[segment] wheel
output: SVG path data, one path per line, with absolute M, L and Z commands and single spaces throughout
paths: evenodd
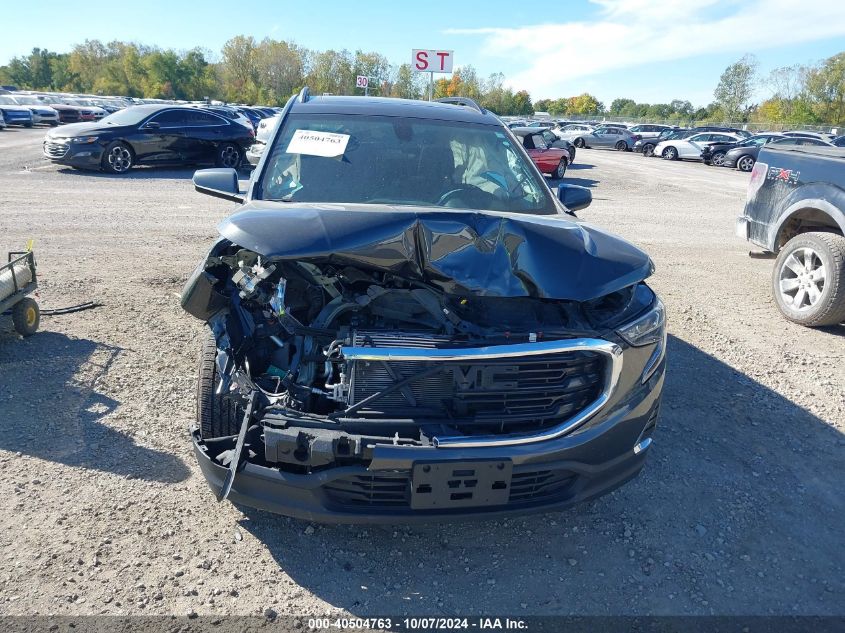
M 216 154 L 216 163 L 218 167 L 235 168 L 235 169 L 239 167 L 241 162 L 241 150 L 235 144 L 229 143 L 222 143 L 217 147 Z
M 711 164 L 717 166 L 723 166 L 725 156 L 725 152 L 719 151 L 712 154 L 711 159 Z
M 585 147 L 585 143 L 584 139 L 579 137 L 574 140 L 574 145 L 578 148 L 583 148 Z
M 642 147 L 642 152 L 643 156 L 650 157 L 654 155 L 654 151 L 655 145 L 648 143 L 649 144 L 644 144 Z
M 662 157 L 667 160 L 676 160 L 678 157 L 678 153 L 676 148 L 671 146 L 663 149 Z
M 215 339 L 211 331 L 206 328 L 206 335 L 203 341 L 200 357 L 197 390 L 197 423 L 202 438 L 206 439 L 236 435 L 239 431 L 243 410 L 239 403 L 232 398 L 215 394 L 220 381 L 216 363 L 217 349 Z
M 562 158 L 559 163 L 552 175 L 552 177 L 559 180 L 564 178 L 567 166 L 567 162 L 565 158 Z
M 574 146 L 571 146 L 566 149 L 569 151 L 570 157 L 569 164 L 573 164 L 575 162 L 576 150 Z
M 27 337 L 32 335 L 37 331 L 40 321 L 40 312 L 37 302 L 31 298 L 27 297 L 18 302 L 13 308 L 12 314 L 14 329 L 22 336 Z
M 24 123 L 24 127 L 27 128 L 32 128 L 34 125 L 34 123 L 30 122 L 28 123 Z
M 747 155 L 741 157 L 737 162 L 737 166 L 740 171 L 746 172 L 750 172 L 753 168 L 755 161 L 753 157 Z
M 628 147 L 625 141 L 618 141 L 615 146 L 616 151 L 627 151 Z
M 131 168 L 134 162 L 134 156 L 129 146 L 120 141 L 114 141 L 107 146 L 102 161 L 102 166 L 105 171 L 115 174 L 124 174 Z
M 838 324 L 845 321 L 845 237 L 833 233 L 821 232 L 809 232 L 794 237 L 783 247 L 776 260 L 772 278 L 774 296 L 779 309 L 787 319 L 799 324 L 812 327 Z

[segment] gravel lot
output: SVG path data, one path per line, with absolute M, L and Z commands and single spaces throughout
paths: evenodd
M 41 159 L 42 129 L 0 131 L 0 249 L 18 249 L 35 237 L 43 307 L 61 307 L 92 299 L 106 304 L 97 310 L 43 319 L 41 332 L 27 341 L 16 337 L 4 318 L 0 340 L 0 614 L 260 614 L 270 608 L 281 614 L 654 614 L 844 614 L 843 466 L 845 451 L 845 326 L 818 332 L 791 325 L 779 316 L 770 294 L 771 261 L 748 258 L 748 245 L 733 237 L 733 221 L 743 207 L 747 174 L 600 150 L 580 150 L 566 181 L 593 187 L 595 203 L 579 215 L 643 246 L 657 262 L 652 284 L 667 303 L 670 321 L 670 361 L 660 427 L 643 475 L 615 493 L 565 512 L 511 520 L 407 528 L 312 525 L 215 501 L 193 460 L 186 429 L 194 415 L 194 374 L 202 324 L 183 313 L 177 299 L 183 282 L 216 236 L 215 226 L 234 205 L 194 193 L 189 170 L 136 169 L 123 179 L 52 166 Z

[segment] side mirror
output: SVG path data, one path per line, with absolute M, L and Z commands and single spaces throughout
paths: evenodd
M 160 125 L 159 123 L 154 121 L 150 121 L 144 125 L 144 129 L 155 130 L 156 130 L 160 129 Z
M 592 194 L 589 188 L 570 184 L 560 184 L 558 187 L 558 199 L 571 211 L 576 211 L 588 207 L 592 201 Z
M 244 197 L 239 188 L 238 175 L 236 170 L 231 168 L 214 168 L 199 170 L 195 172 L 192 180 L 196 190 L 201 193 L 231 201 L 241 203 L 244 201 Z

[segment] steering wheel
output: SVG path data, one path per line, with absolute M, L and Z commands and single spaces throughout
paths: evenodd
M 469 185 L 464 185 L 446 192 L 439 198 L 436 204 L 439 206 L 447 206 L 448 203 L 456 199 L 461 199 L 462 194 L 466 194 L 467 201 L 479 200 L 479 194 L 486 198 L 490 195 L 475 186 Z

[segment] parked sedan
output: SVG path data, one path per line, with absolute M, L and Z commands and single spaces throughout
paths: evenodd
M 638 139 L 637 137 L 625 128 L 613 126 L 603 126 L 595 128 L 588 132 L 583 132 L 574 136 L 574 138 L 562 137 L 572 141 L 576 147 L 598 148 L 601 147 L 613 148 L 620 151 L 630 151 Z
M 679 128 L 671 126 L 656 124 L 640 124 L 627 128 L 630 132 L 640 137 L 640 139 L 656 138 L 665 132 L 674 130 Z
M 35 98 L 40 102 L 50 106 L 57 111 L 60 123 L 76 123 L 82 120 L 79 107 L 69 105 L 64 103 L 57 97 L 53 95 L 35 95 Z
M 654 154 L 668 160 L 684 159 L 691 160 L 701 160 L 701 154 L 706 144 L 713 142 L 738 142 L 742 138 L 735 134 L 711 132 L 705 132 L 692 135 L 684 139 L 665 140 L 659 143 L 654 150 Z
M 0 95 L 0 109 L 3 113 L 7 126 L 14 126 L 33 127 L 34 123 L 32 113 L 28 108 L 18 105 L 8 96 L 4 95 Z
M 845 147 L 845 135 L 844 135 L 837 137 L 832 140 L 832 144 L 838 147 Z
M 662 132 L 655 138 L 642 138 L 636 141 L 633 147 L 633 151 L 642 153 L 643 156 L 650 157 L 654 155 L 654 148 L 661 142 L 665 140 L 682 139 L 695 133 L 690 130 L 685 128 L 669 129 Z
M 551 174 L 552 178 L 563 179 L 567 167 L 571 159 L 569 153 L 564 149 L 549 147 L 544 139 L 543 132 L 535 128 L 515 128 L 511 130 L 520 141 L 539 171 L 544 174 Z
M 37 98 L 30 95 L 22 95 L 15 94 L 7 96 L 15 103 L 28 108 L 32 112 L 33 122 L 36 126 L 40 124 L 54 126 L 58 125 L 60 121 L 58 112 L 50 106 L 38 100 Z
M 817 138 L 798 136 L 790 137 L 782 136 L 778 138 L 774 138 L 768 142 L 749 146 L 742 145 L 729 150 L 725 155 L 723 166 L 732 168 L 735 167 L 741 171 L 750 172 L 755 164 L 760 151 L 763 146 L 776 148 L 781 147 L 810 146 L 820 146 L 829 147 L 833 146 L 831 143 Z
M 735 148 L 745 148 L 760 147 L 773 140 L 785 137 L 778 133 L 762 133 L 739 142 L 711 143 L 704 147 L 701 156 L 704 163 L 708 165 L 723 166 L 725 158 L 727 152 Z
M 156 104 L 130 107 L 108 116 L 98 122 L 74 124 L 55 129 L 48 133 L 43 146 L 44 155 L 55 162 L 86 169 L 98 169 L 117 174 L 125 173 L 136 164 L 170 164 L 213 163 L 221 167 L 236 168 L 241 164 L 246 148 L 253 142 L 254 133 L 251 128 L 207 110 L 178 106 Z
M 539 130 L 534 127 L 518 127 L 512 129 L 513 133 L 521 137 L 531 133 L 541 133 L 547 147 L 561 149 L 565 149 L 569 155 L 569 159 L 568 164 L 571 165 L 575 159 L 576 149 L 573 143 L 567 140 L 559 138 L 553 131 L 548 129 L 544 130 Z

